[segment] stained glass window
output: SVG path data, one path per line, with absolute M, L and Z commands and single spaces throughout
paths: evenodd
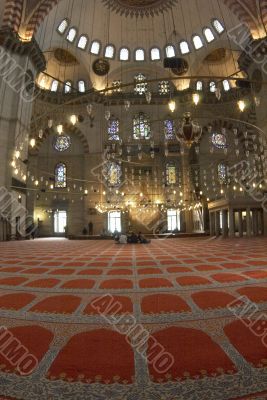
M 108 123 L 108 132 L 109 140 L 117 141 L 120 139 L 119 136 L 119 132 L 120 126 L 119 119 L 114 117 L 111 117 Z
M 168 119 L 164 121 L 164 129 L 165 139 L 167 140 L 171 140 L 175 139 L 175 128 L 174 121 L 170 119 Z
M 166 183 L 167 185 L 171 185 L 176 184 L 176 167 L 174 163 L 168 163 L 166 166 Z
M 58 188 L 66 188 L 67 184 L 66 169 L 66 165 L 63 163 L 58 163 L 55 168 L 55 187 Z
M 110 161 L 109 161 L 105 163 L 103 171 L 103 174 L 108 185 L 108 186 L 113 187 L 119 186 L 121 182 L 121 178 L 122 172 L 121 167 L 118 163 Z
M 227 168 L 225 164 L 223 163 L 219 163 L 218 166 L 218 179 L 221 184 L 226 183 L 227 177 Z
M 161 95 L 165 95 L 170 93 L 170 86 L 169 81 L 167 81 L 163 80 L 165 81 L 160 81 L 158 85 L 159 94 Z
M 150 121 L 148 116 L 142 112 L 141 112 L 135 116 L 133 120 L 133 133 L 134 139 L 149 139 L 150 137 L 151 132 Z
M 136 94 L 142 95 L 146 93 L 148 89 L 148 85 L 146 81 L 146 77 L 141 73 L 140 73 L 134 77 L 135 82 L 135 86 L 134 90 Z
M 225 134 L 224 133 L 220 133 L 216 132 L 212 134 L 212 143 L 216 148 L 223 149 L 227 147 L 227 138 Z
M 54 139 L 54 144 L 53 142 L 54 148 L 55 150 L 60 152 L 64 152 L 65 151 L 70 147 L 71 143 L 70 137 L 67 135 L 57 135 Z
M 112 82 L 112 89 L 113 87 L 112 92 L 114 93 L 118 93 L 122 92 L 121 84 L 122 84 L 121 80 L 116 80 Z

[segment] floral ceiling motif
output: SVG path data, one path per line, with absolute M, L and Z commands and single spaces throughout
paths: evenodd
M 163 12 L 178 3 L 178 0 L 145 0 L 147 1 L 141 0 L 103 0 L 101 1 L 113 11 L 122 15 L 133 17 L 140 16 L 142 17 L 147 16 L 153 16 Z

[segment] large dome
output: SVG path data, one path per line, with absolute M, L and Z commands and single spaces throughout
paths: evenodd
M 110 8 L 115 11 L 123 15 L 138 16 L 147 16 L 156 14 L 165 10 L 169 8 L 175 4 L 179 0 L 145 0 L 147 1 L 139 0 L 102 0 L 104 4 L 105 4 Z

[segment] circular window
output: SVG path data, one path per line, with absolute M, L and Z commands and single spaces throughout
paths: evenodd
M 67 150 L 71 145 L 71 140 L 69 136 L 67 135 L 56 135 L 53 141 L 53 146 L 55 150 L 59 152 L 63 152 Z

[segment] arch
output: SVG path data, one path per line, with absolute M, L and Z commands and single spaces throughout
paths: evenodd
M 85 154 L 89 154 L 89 145 L 86 137 L 82 131 L 76 127 L 71 124 L 67 124 L 63 127 L 65 127 L 65 130 L 72 134 L 77 135 L 80 139 L 84 147 L 84 150 Z M 44 130 L 43 137 L 41 138 L 38 137 L 36 140 L 35 153 L 35 154 L 39 154 L 40 148 L 43 142 L 47 139 L 51 132 L 49 129 L 45 129 L 47 130 Z

